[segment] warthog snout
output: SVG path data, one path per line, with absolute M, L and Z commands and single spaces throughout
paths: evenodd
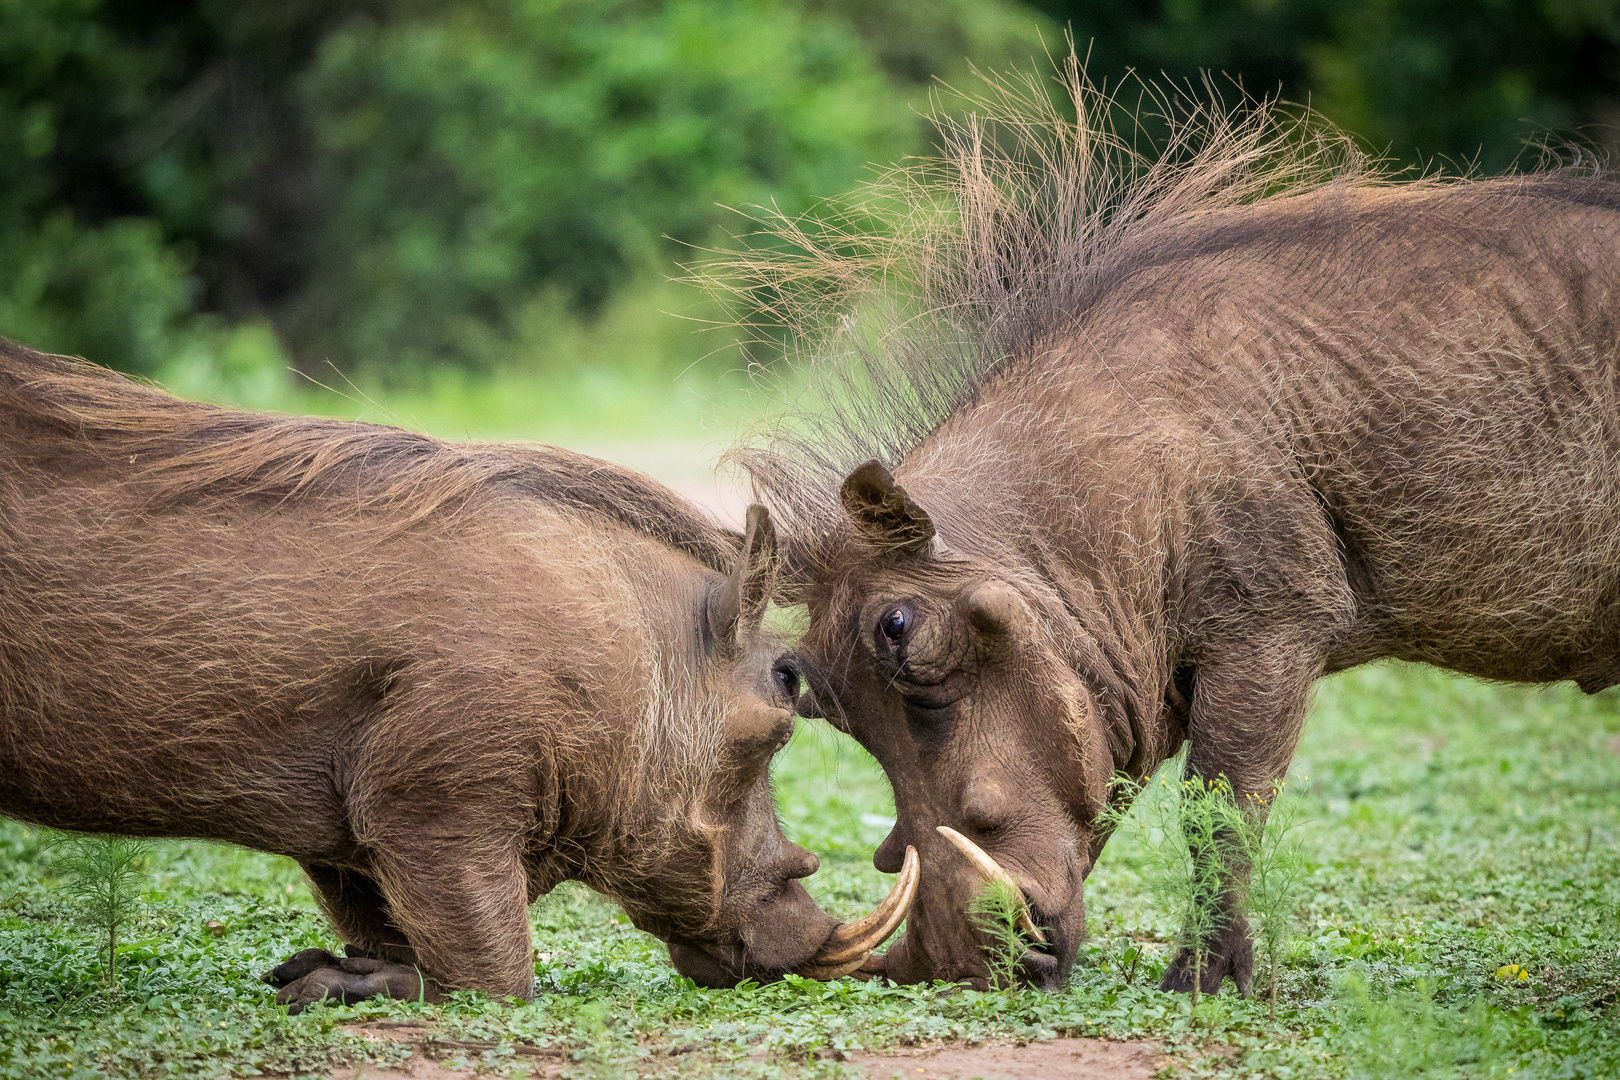
M 915 898 L 919 879 L 919 862 L 915 849 L 909 849 L 898 879 L 885 900 L 863 918 L 826 928 L 829 921 L 797 882 L 793 883 L 790 894 L 775 902 L 774 941 L 751 948 L 736 944 L 717 945 L 687 940 L 672 940 L 668 948 L 675 968 L 701 986 L 728 987 L 748 978 L 768 980 L 790 973 L 825 981 L 879 965 L 882 957 L 873 957 L 874 950 L 906 919 Z M 784 956 L 784 951 L 797 951 L 802 960 Z M 797 924 L 791 929 L 784 928 L 788 919 Z
M 1079 875 L 1067 866 L 1059 873 L 1033 871 L 1032 857 L 1050 862 L 1058 853 L 1024 850 L 991 853 L 960 830 L 939 825 L 915 837 L 929 867 L 926 888 L 920 889 L 904 932 L 882 956 L 874 955 L 861 973 L 879 973 L 899 983 L 947 979 L 986 989 L 1007 979 L 1040 989 L 1055 989 L 1062 983 L 1085 925 Z M 1019 956 L 1008 958 L 1010 941 L 990 928 L 1003 924 L 1001 914 L 978 909 L 988 884 L 1004 885 L 1014 906 L 1006 914 L 1022 943 Z M 881 847 L 877 860 L 881 868 L 888 857 Z
M 906 917 L 915 898 L 919 876 L 919 861 L 915 847 L 908 847 L 899 877 L 887 898 L 873 911 L 861 919 L 837 926 L 818 952 L 804 965 L 797 970 L 797 974 L 824 981 L 855 972 L 867 962 L 876 948 L 894 932 Z

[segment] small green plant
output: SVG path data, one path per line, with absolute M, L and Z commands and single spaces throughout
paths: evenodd
M 1211 946 L 1235 913 L 1222 899 L 1235 877 L 1248 876 L 1244 907 L 1262 957 L 1267 961 L 1268 1012 L 1274 1022 L 1281 959 L 1294 929 L 1307 871 L 1297 835 L 1303 823 L 1297 798 L 1284 798 L 1284 783 L 1278 782 L 1269 793 L 1246 793 L 1238 800 L 1225 776 L 1213 780 L 1192 776 L 1175 783 L 1165 775 L 1176 765 L 1173 761 L 1145 785 L 1118 776 L 1104 821 L 1111 830 L 1126 824 L 1132 807 L 1149 856 L 1148 881 L 1154 893 L 1174 907 L 1180 926 L 1176 943 L 1190 952 L 1193 960 L 1193 1007 L 1201 1002 L 1201 977 Z M 1254 801 L 1265 800 L 1269 814 L 1263 827 Z
M 1132 806 L 1137 807 L 1136 821 L 1143 832 L 1148 857 L 1147 878 L 1151 891 L 1174 909 L 1178 925 L 1176 943 L 1192 957 L 1192 1005 L 1196 1009 L 1201 1001 L 1201 979 L 1211 948 L 1231 917 L 1231 910 L 1223 901 L 1224 892 L 1246 858 L 1251 824 L 1224 777 L 1209 779 L 1190 775 L 1175 785 L 1164 775 L 1169 766 L 1154 780 L 1141 785 L 1127 777 L 1115 778 L 1109 808 L 1102 817 L 1106 827 L 1113 830 L 1125 824 Z
M 1031 943 L 1018 924 L 1025 900 L 1017 888 L 1005 881 L 990 881 L 977 893 L 967 909 L 974 924 L 988 936 L 989 940 L 983 944 L 993 988 L 1006 989 L 1016 986 L 1019 966 Z
M 62 841 L 67 853 L 61 864 L 73 877 L 67 889 L 80 905 L 82 916 L 106 937 L 100 951 L 107 988 L 114 994 L 118 993 L 117 954 L 119 932 L 141 911 L 139 888 L 152 844 L 148 841 L 127 837 L 93 835 L 73 837 Z
M 1304 825 L 1298 796 L 1286 791 L 1286 780 L 1274 786 L 1269 797 L 1269 812 L 1265 825 L 1251 824 L 1245 835 L 1249 877 L 1247 908 L 1255 941 L 1267 966 L 1268 1020 L 1275 1021 L 1280 964 L 1283 953 L 1293 935 L 1308 869 L 1300 844 L 1299 829 Z M 1251 793 L 1247 798 L 1259 798 Z
M 1142 959 L 1142 949 L 1128 936 L 1122 936 L 1117 943 L 1119 951 L 1116 963 L 1120 975 L 1127 986 L 1132 985 Z

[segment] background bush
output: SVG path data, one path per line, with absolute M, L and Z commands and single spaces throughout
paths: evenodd
M 992 69 L 1033 62 L 1071 23 L 1096 77 L 1116 82 L 1128 67 L 1181 80 L 1210 68 L 1314 106 L 1404 163 L 1446 157 L 1494 171 L 1514 163 L 1528 134 L 1607 121 L 1620 98 L 1620 0 L 1443 2 L 1408 0 L 1031 0 L 454 0 L 0 0 L 0 334 L 197 387 L 292 364 L 420 383 L 427 368 L 504 368 L 580 362 L 555 350 L 559 324 L 592 324 L 616 296 L 650 307 L 692 305 L 661 286 L 680 258 L 738 220 L 721 207 L 773 202 L 791 213 L 854 185 L 869 162 L 886 163 L 927 146 L 923 114 L 930 79 L 965 80 L 968 60 Z M 680 342 L 650 351 L 682 367 L 715 347 L 670 320 Z M 642 339 L 602 354 L 618 363 L 644 347 Z

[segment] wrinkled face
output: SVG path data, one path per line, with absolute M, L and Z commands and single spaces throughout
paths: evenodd
M 845 503 L 867 541 L 851 544 L 835 581 L 810 582 L 805 592 L 811 627 L 799 650 L 809 690 L 799 708 L 808 715 L 819 713 L 860 742 L 882 764 L 894 789 L 898 821 L 873 860 L 879 869 L 893 873 L 907 844 L 921 853 L 922 881 L 903 938 L 888 951 L 884 973 L 898 981 L 988 979 L 984 937 L 966 913 L 986 877 L 937 827 L 949 826 L 984 851 L 1010 875 L 1027 899 L 1030 917 L 1047 941 L 1026 953 L 1021 975 L 1035 986 L 1054 988 L 1067 974 L 1084 931 L 1082 885 L 1094 855 L 1093 821 L 1103 805 L 1112 762 L 1086 749 L 1105 746 L 1091 694 L 1047 642 L 1029 601 L 990 568 L 934 553 L 926 517 L 882 471 L 866 491 L 845 491 Z
M 711 829 L 713 872 L 718 881 L 718 899 L 711 925 L 701 934 L 672 933 L 668 938 L 671 957 L 679 971 L 705 987 L 731 986 L 747 977 L 764 982 L 805 965 L 830 936 L 836 923 L 817 907 L 800 881 L 818 869 L 817 856 L 789 842 L 782 833 L 769 783 L 769 761 L 793 734 L 793 705 L 799 690 L 797 667 L 785 656 L 761 673 L 759 694 L 738 704 L 751 715 L 726 751 L 715 789 L 704 812 Z
M 704 668 L 699 729 L 687 734 L 708 748 L 698 773 L 689 775 L 695 801 L 678 798 L 657 808 L 664 820 L 625 842 L 655 849 L 634 881 L 620 880 L 613 891 L 638 926 L 667 941 L 676 969 L 702 986 L 727 987 L 746 979 L 765 982 L 791 971 L 815 978 L 834 978 L 860 963 L 903 919 L 911 892 L 886 901 L 889 914 L 870 923 L 838 924 L 818 908 L 800 881 L 817 871 L 817 857 L 784 838 L 769 781 L 770 760 L 791 738 L 801 683 L 795 658 L 778 653 L 760 626 L 774 580 L 774 540 L 763 508 L 753 507 L 738 568 L 729 580 L 712 583 L 702 600 Z

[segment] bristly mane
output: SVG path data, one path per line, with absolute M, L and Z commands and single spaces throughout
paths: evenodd
M 1306 110 L 1246 98 L 1231 110 L 1208 83 L 1202 97 L 1138 82 L 1134 107 L 1090 83 L 1072 49 L 1055 79 L 1065 101 L 1059 107 L 1041 77 L 990 78 L 963 114 L 933 113 L 941 144 L 937 157 L 900 165 L 813 219 L 760 216 L 762 242 L 749 251 L 724 253 L 699 270 L 696 278 L 727 302 L 739 324 L 786 331 L 810 374 L 814 405 L 729 455 L 750 474 L 756 493 L 798 545 L 813 545 L 843 528 L 838 486 L 853 467 L 874 458 L 893 468 L 995 378 L 1006 376 L 1139 270 L 1223 246 L 1267 241 L 1263 217 L 1235 229 L 1215 228 L 1215 216 L 1249 204 L 1279 208 L 1312 192 L 1393 187 L 1346 135 Z M 1526 179 L 1575 188 L 1596 171 L 1578 150 L 1574 165 Z M 1403 188 L 1446 182 L 1428 176 L 1399 185 Z
M 612 520 L 685 553 L 720 573 L 730 572 L 740 540 L 653 480 L 595 459 L 556 448 L 490 444 L 456 444 L 390 426 L 312 417 L 268 415 L 185 401 L 111 371 L 78 360 L 47 354 L 0 339 L 0 410 L 38 430 L 25 453 L 59 462 L 79 456 L 131 462 L 139 467 L 135 475 L 158 501 L 220 496 L 283 499 L 344 493 L 362 507 L 389 508 L 413 523 L 479 494 L 509 494 L 541 500 L 572 512 Z

